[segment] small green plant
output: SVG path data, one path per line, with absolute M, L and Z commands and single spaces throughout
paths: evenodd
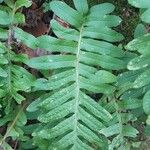
M 94 150 L 128 150 L 140 147 L 141 142 L 138 137 L 140 135 L 144 138 L 149 135 L 148 131 L 150 123 L 150 101 L 150 81 L 149 76 L 150 72 L 149 67 L 150 63 L 149 58 L 149 43 L 150 35 L 145 33 L 144 25 L 138 25 L 135 32 L 135 39 L 127 44 L 124 49 L 121 43 L 125 37 L 114 29 L 123 21 L 113 13 L 115 6 L 109 3 L 103 3 L 90 7 L 87 0 L 73 0 L 74 8 L 61 1 L 45 2 L 46 10 L 51 10 L 58 17 L 69 25 L 65 27 L 53 18 L 50 23 L 53 32 L 55 36 L 45 35 L 36 37 L 22 30 L 19 26 L 25 22 L 25 17 L 21 12 L 23 7 L 29 7 L 32 3 L 27 0 L 17 0 L 16 2 L 9 0 L 0 1 L 0 94 L 0 149 L 9 150 L 15 149 L 22 150 Z M 141 20 L 146 23 L 150 23 L 149 13 L 150 3 L 148 0 L 128 0 L 129 4 L 141 9 Z M 53 53 L 51 54 L 28 59 L 27 54 L 19 54 L 15 53 L 18 43 L 23 44 L 35 51 L 40 49 Z M 26 69 L 26 65 L 31 68 L 35 69 L 40 73 L 36 77 Z M 11 145 L 15 142 L 15 146 Z M 146 134 L 143 134 L 144 130 Z

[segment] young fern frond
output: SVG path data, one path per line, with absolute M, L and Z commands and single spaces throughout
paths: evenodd
M 76 150 L 80 149 L 84 150 L 100 149 L 108 149 L 107 139 L 99 133 L 100 130 L 106 127 L 106 124 L 112 119 L 112 115 L 103 107 L 97 103 L 90 95 L 98 93 L 109 95 L 115 91 L 115 87 L 112 85 L 116 80 L 116 76 L 112 74 L 112 70 L 118 70 L 126 68 L 126 63 L 122 59 L 124 53 L 121 48 L 109 43 L 110 42 L 116 42 L 122 40 L 123 36 L 119 33 L 111 29 L 111 27 L 115 27 L 121 22 L 120 18 L 114 15 L 109 15 L 114 9 L 114 5 L 107 3 L 99 4 L 89 9 L 86 0 L 82 1 L 76 0 L 74 2 L 76 10 L 70 7 L 64 3 L 59 1 L 54 1 L 50 3 L 51 10 L 59 17 L 71 25 L 69 28 L 65 28 L 56 21 L 54 20 L 51 21 L 51 26 L 54 33 L 58 38 L 44 35 L 35 39 L 32 35 L 34 42 L 30 42 L 26 37 L 27 35 L 31 36 L 18 28 L 15 29 L 15 37 L 28 46 L 32 48 L 37 47 L 48 51 L 57 52 L 54 55 L 44 56 L 33 58 L 26 63 L 30 67 L 40 70 L 53 70 L 53 75 L 45 79 L 38 79 L 34 85 L 34 90 L 43 90 L 47 93 L 42 95 L 29 106 L 27 110 L 33 112 L 31 111 L 41 110 L 41 114 L 39 115 L 38 120 L 43 123 L 43 127 L 34 132 L 33 135 L 42 139 L 46 139 L 48 143 L 47 149 L 72 149 Z

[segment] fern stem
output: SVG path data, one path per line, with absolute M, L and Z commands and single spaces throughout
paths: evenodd
M 17 121 L 20 116 L 21 113 L 25 107 L 26 104 L 22 105 L 22 106 L 18 112 L 15 118 L 14 119 L 14 120 L 10 126 L 7 130 L 7 131 L 4 136 L 0 141 L 0 145 L 2 145 L 5 140 L 12 129 L 15 125 Z
M 8 89 L 10 96 L 12 95 L 11 92 L 12 94 L 11 87 L 12 87 L 11 84 L 11 60 L 10 51 L 11 47 L 12 33 L 12 27 L 11 28 L 10 26 L 9 33 L 8 36 L 9 34 L 7 45 L 8 48 L 7 51 L 8 58 L 7 56 L 8 60 Z
M 82 36 L 83 24 L 82 27 L 80 29 L 80 33 L 78 43 L 77 51 L 76 58 L 77 56 L 76 67 L 76 95 L 75 100 L 76 98 L 75 113 L 75 131 L 74 129 L 75 133 L 77 133 L 77 129 L 78 119 L 78 115 L 77 117 L 78 114 L 79 100 L 80 87 L 79 83 L 80 85 L 79 81 L 80 83 L 79 78 L 79 70 L 80 64 L 79 66 L 80 60 L 80 54 L 81 44 Z
M 11 74 L 11 67 L 12 63 L 11 60 L 11 56 L 10 52 L 12 40 L 13 30 L 13 23 L 14 17 L 16 10 L 15 6 L 16 8 L 16 2 L 15 4 L 12 12 L 11 19 L 11 23 L 9 27 L 8 33 L 7 48 L 8 46 L 7 53 L 8 58 L 7 56 L 8 60 L 8 91 L 9 95 L 8 102 L 12 99 L 12 89 Z

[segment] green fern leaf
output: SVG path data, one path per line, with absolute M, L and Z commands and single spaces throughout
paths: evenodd
M 129 4 L 130 4 L 136 7 L 141 8 L 149 8 L 150 6 L 149 0 L 139 0 L 141 1 L 137 0 L 128 0 Z
M 102 136 L 99 131 L 112 119 L 112 115 L 104 108 L 96 102 L 90 95 L 91 93 L 112 94 L 115 89 L 116 88 L 110 84 L 116 82 L 117 77 L 107 70 L 118 70 L 126 68 L 126 63 L 122 59 L 124 54 L 121 48 L 109 43 L 110 42 L 116 42 L 122 40 L 123 36 L 110 28 L 118 25 L 122 21 L 119 17 L 112 15 L 107 15 L 114 10 L 114 5 L 107 3 L 101 4 L 88 9 L 87 2 L 85 0 L 79 4 L 79 1 L 73 1 L 77 10 L 73 9 L 63 2 L 55 1 L 51 2 L 50 6 L 56 15 L 71 25 L 69 28 L 65 28 L 56 21 L 54 20 L 51 21 L 51 26 L 54 33 L 58 38 L 51 37 L 46 35 L 37 38 L 37 39 L 18 28 L 15 29 L 15 37 L 28 46 L 32 48 L 37 47 L 49 51 L 60 53 L 55 55 L 47 56 L 43 56 L 32 59 L 25 63 L 31 67 L 40 70 L 53 70 L 53 74 L 47 79 L 39 79 L 34 83 L 34 91 L 46 91 L 46 94 L 42 95 L 26 109 L 31 112 L 34 111 L 41 110 L 41 114 L 39 115 L 38 120 L 43 123 L 43 129 L 40 128 L 32 134 L 38 138 L 49 140 L 49 149 L 70 149 L 74 150 L 81 149 L 85 150 L 87 149 L 91 150 L 95 147 L 98 149 L 108 149 L 106 137 Z M 29 41 L 27 38 L 28 36 L 34 39 Z
M 150 104 L 149 100 L 150 96 L 150 89 L 149 92 L 148 90 L 144 96 L 143 101 L 143 108 L 145 112 L 145 113 L 149 115 L 150 113 Z

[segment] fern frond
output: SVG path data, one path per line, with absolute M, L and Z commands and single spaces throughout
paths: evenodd
M 95 148 L 100 149 L 108 149 L 107 139 L 98 132 L 112 119 L 112 115 L 104 108 L 96 102 L 90 95 L 95 93 L 108 94 L 106 95 L 112 94 L 115 88 L 112 84 L 116 81 L 116 76 L 109 70 L 118 70 L 126 68 L 126 63 L 122 59 L 124 54 L 121 48 L 109 43 L 110 42 L 116 42 L 122 40 L 124 36 L 110 28 L 116 26 L 122 21 L 119 17 L 112 15 L 107 15 L 114 10 L 114 5 L 107 3 L 100 4 L 88 9 L 87 0 L 83 0 L 81 4 L 78 0 L 74 2 L 76 10 L 62 2 L 56 1 L 51 2 L 50 6 L 53 12 L 59 17 L 71 25 L 69 28 L 65 28 L 56 21 L 52 19 L 51 24 L 54 33 L 58 38 L 51 37 L 46 35 L 36 38 L 38 39 L 30 45 L 25 37 L 28 34 L 17 28 L 15 30 L 15 37 L 22 42 L 32 47 L 36 43 L 37 47 L 49 51 L 60 53 L 55 55 L 33 58 L 26 63 L 30 67 L 40 70 L 54 70 L 53 74 L 47 79 L 40 79 L 35 82 L 34 86 L 34 90 L 43 90 L 47 91 L 46 94 L 42 95 L 29 106 L 27 110 L 32 111 L 41 110 L 41 113 L 38 118 L 43 124 L 43 128 L 38 130 L 33 135 L 42 139 L 45 139 L 49 141 L 49 145 L 48 149 L 72 149 L 76 150 L 80 149 L 87 150 L 87 149 L 91 150 Z
M 109 146 L 109 150 L 120 149 L 124 149 L 128 142 L 128 138 L 135 138 L 139 132 L 131 125 L 131 122 L 133 122 L 137 120 L 137 119 L 134 113 L 135 110 L 143 108 L 142 107 L 142 101 L 141 99 L 131 98 L 121 99 L 113 97 L 108 97 L 104 96 L 101 100 L 100 98 L 100 104 L 107 110 L 112 114 L 112 119 L 108 122 L 105 124 L 105 128 L 103 128 L 99 131 L 100 133 L 105 135 L 109 140 L 110 138 Z
M 28 58 L 23 55 L 17 55 L 6 47 L 5 47 L 3 43 L 0 43 L 1 59 L 1 68 L 0 66 L 1 71 L 0 76 L 2 80 L 1 81 L 1 91 L 4 91 L 2 95 L 1 93 L 1 98 L 7 99 L 9 96 L 9 99 L 13 98 L 20 104 L 22 100 L 26 99 L 16 92 L 22 91 L 26 92 L 30 91 L 31 87 L 32 84 L 35 79 L 27 70 L 20 66 L 13 64 L 13 62 L 20 62 L 20 60 L 24 61 Z M 21 60 L 20 58 L 21 56 Z
M 29 7 L 31 4 L 31 2 L 27 0 L 18 0 L 14 2 L 12 1 L 6 1 L 8 0 L 4 1 L 2 5 L 0 5 L 0 128 L 2 129 L 6 129 L 6 133 L 3 131 L 1 132 L 0 137 L 0 149 L 12 149 L 12 147 L 10 146 L 8 141 L 13 140 L 23 140 L 27 137 L 24 136 L 24 132 L 22 128 L 27 122 L 26 114 L 25 114 L 23 108 L 24 110 L 25 105 L 22 105 L 22 100 L 23 102 L 26 98 L 24 97 L 24 93 L 27 92 L 31 91 L 31 86 L 33 82 L 36 78 L 31 74 L 25 69 L 24 69 L 22 64 L 28 59 L 26 55 L 22 54 L 16 54 L 14 51 L 15 47 L 15 43 L 12 47 L 13 35 L 13 27 L 19 24 L 21 24 L 25 22 L 25 18 L 23 14 L 18 11 L 21 7 Z M 1 136 L 2 133 L 3 136 Z
M 136 72 L 138 72 L 138 76 L 134 79 L 133 86 L 134 89 L 137 89 L 135 90 L 142 93 L 138 94 L 138 93 L 135 95 L 143 97 L 144 95 L 143 102 L 143 108 L 146 114 L 147 113 L 149 116 L 149 111 L 148 107 L 149 103 L 148 97 L 150 89 L 149 70 L 150 62 L 149 58 L 150 54 L 149 50 L 150 46 L 149 44 L 150 38 L 150 34 L 146 34 L 144 35 L 139 37 L 130 42 L 129 44 L 125 47 L 131 51 L 137 51 L 139 55 L 133 59 L 129 62 L 128 67 L 129 70 L 133 70 Z M 150 11 L 149 12 L 150 7 L 149 2 L 145 0 L 141 1 L 143 2 L 129 1 L 133 6 L 140 8 L 145 8 L 145 10 L 141 15 L 142 22 L 143 21 L 147 23 L 150 23 L 150 21 L 149 17 Z
M 107 126 L 106 124 L 107 127 L 100 130 L 100 133 L 102 133 L 109 138 L 113 138 L 110 143 L 109 149 L 113 150 L 114 149 L 126 149 L 127 137 L 131 138 L 135 138 L 137 136 L 138 132 L 134 127 L 134 123 L 137 119 L 141 117 L 145 117 L 144 111 L 148 114 L 149 116 L 149 103 L 149 92 L 150 88 L 149 83 L 149 76 L 148 78 L 149 72 L 149 34 L 143 35 L 143 33 L 142 32 L 141 36 L 137 36 L 137 38 L 130 42 L 126 47 L 126 49 L 130 50 L 132 53 L 135 52 L 133 58 L 132 55 L 128 61 L 129 61 L 128 66 L 129 71 L 120 74 L 118 77 L 116 86 L 118 87 L 119 92 L 116 92 L 115 96 L 108 99 L 107 97 L 101 100 L 100 104 L 112 114 L 113 118 Z M 149 10 L 149 2 L 145 0 L 141 1 L 131 0 L 129 0 L 129 3 L 139 8 L 148 8 Z M 144 20 L 142 16 L 142 20 L 146 22 L 149 22 L 147 17 L 147 21 Z M 144 11 L 148 14 L 148 10 Z M 131 121 L 132 123 L 133 126 L 131 126 Z M 144 13 L 141 15 L 146 15 Z M 112 99 L 114 99 L 113 103 Z M 145 121 L 145 119 L 142 120 Z

